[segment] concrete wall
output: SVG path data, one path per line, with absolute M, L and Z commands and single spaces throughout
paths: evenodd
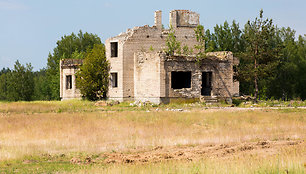
M 80 92 L 79 89 L 76 88 L 75 81 L 75 74 L 78 69 L 78 67 L 74 66 L 62 66 L 62 62 L 61 60 L 60 67 L 60 96 L 61 100 L 73 99 L 78 98 L 76 99 L 81 99 L 81 97 L 82 97 Z M 67 76 L 70 75 L 72 76 L 72 87 L 71 89 L 67 89 L 66 84 L 66 76 Z
M 184 57 L 173 57 L 165 60 L 165 66 L 166 74 L 167 78 L 166 85 L 167 86 L 171 87 L 171 71 L 191 71 L 191 88 L 176 89 L 168 88 L 168 93 L 169 93 L 168 97 L 173 98 L 173 97 L 194 98 L 198 98 L 201 96 L 202 80 L 202 72 L 212 72 L 212 87 L 211 96 L 214 96 L 224 98 L 228 98 L 232 97 L 234 93 L 233 88 L 234 84 L 233 83 L 233 77 L 232 60 L 222 60 L 216 57 L 207 57 L 199 64 L 191 58 L 187 59 Z
M 168 59 L 165 56 L 165 61 L 164 66 L 166 73 L 166 82 L 167 89 L 165 89 L 167 94 L 169 94 L 165 97 L 176 98 L 199 98 L 201 95 L 201 71 L 198 66 L 194 61 L 188 61 L 183 57 L 175 57 Z M 182 71 L 186 72 L 187 71 L 191 71 L 191 88 L 173 89 L 171 87 L 171 79 L 172 81 L 171 72 L 173 71 Z
M 144 101 L 142 102 L 149 101 L 155 103 L 160 103 L 161 93 L 161 86 L 163 83 L 163 79 L 162 77 L 164 74 L 162 66 L 162 61 L 161 63 L 159 53 L 153 53 L 137 52 L 139 53 L 135 53 L 134 60 L 134 91 L 135 95 L 134 96 L 135 100 L 140 101 Z
M 111 72 L 118 72 L 118 88 L 115 89 L 110 87 L 108 95 L 110 99 L 125 100 L 134 100 L 135 89 L 134 84 L 135 84 L 134 77 L 134 53 L 139 52 L 146 52 L 152 50 L 156 52 L 161 51 L 165 48 L 165 44 L 169 31 L 170 30 L 163 30 L 161 26 L 161 11 L 157 11 L 155 14 L 155 25 L 151 27 L 147 26 L 140 27 L 136 27 L 132 29 L 128 29 L 128 31 L 117 36 L 106 40 L 105 44 L 106 46 L 106 55 L 111 64 Z M 182 42 L 182 48 L 185 44 L 192 49 L 197 42 L 194 33 L 194 25 L 189 25 L 191 26 L 177 27 L 174 28 L 176 37 L 178 41 Z M 110 55 L 110 42 L 118 41 L 119 50 L 119 54 L 117 58 L 112 58 Z
M 233 82 L 233 65 L 239 63 L 235 62 L 232 53 L 228 52 L 216 52 L 207 54 L 208 58 L 203 60 L 200 64 L 197 64 L 194 57 L 188 57 L 178 56 L 168 57 L 160 52 L 165 49 L 166 40 L 170 31 L 162 28 L 162 11 L 156 11 L 154 18 L 154 26 L 151 27 L 147 25 L 140 27 L 136 27 L 114 37 L 107 39 L 105 43 L 106 51 L 106 57 L 110 63 L 110 73 L 118 73 L 118 87 L 112 87 L 110 82 L 108 95 L 109 99 L 124 101 L 127 100 L 140 100 L 144 101 L 148 99 L 153 102 L 168 101 L 169 98 L 176 98 L 180 97 L 187 98 L 198 98 L 201 96 L 202 72 L 212 72 L 212 90 L 211 95 L 228 98 L 239 92 L 239 82 Z M 194 30 L 199 23 L 199 14 L 186 10 L 172 10 L 170 14 L 169 22 L 172 26 L 175 32 L 176 39 L 181 42 L 181 47 L 187 46 L 192 49 L 197 43 Z M 79 98 L 82 96 L 75 87 L 75 73 L 78 66 L 61 66 L 61 74 L 60 81 L 61 89 L 60 93 L 62 99 Z M 171 71 L 191 71 L 191 88 L 171 89 Z M 111 57 L 111 42 L 118 42 L 118 57 Z M 72 75 L 73 86 L 72 89 L 66 89 L 66 75 Z
M 232 53 L 227 51 L 222 51 L 218 52 L 213 52 L 207 53 L 207 58 L 209 58 L 215 60 L 216 64 L 214 63 L 213 67 L 215 70 L 215 75 L 213 86 L 214 84 L 213 93 L 216 96 L 227 98 L 231 97 L 236 93 L 235 90 L 233 75 L 234 75 L 233 69 L 234 63 L 234 58 Z M 239 91 L 239 86 L 238 89 Z
M 187 10 L 172 10 L 170 13 L 169 18 L 169 22 L 173 28 L 182 27 L 197 27 L 195 26 L 199 25 L 199 19 L 200 15 L 197 13 Z
M 202 72 L 212 72 L 212 87 L 211 96 L 228 99 L 232 97 L 235 93 L 237 83 L 233 83 L 233 57 L 231 52 L 220 52 L 208 53 L 209 56 L 199 63 L 195 62 L 195 57 L 177 56 L 169 57 L 162 53 L 146 52 L 140 52 L 134 54 L 134 80 L 135 84 L 134 88 L 135 96 L 135 100 L 146 101 L 150 101 L 155 103 L 166 102 L 174 98 L 201 98 L 202 80 Z M 191 88 L 173 89 L 171 87 L 171 71 L 191 71 Z
M 110 83 L 108 95 L 109 99 L 114 100 L 118 100 L 122 101 L 123 99 L 123 71 L 123 49 L 124 41 L 125 43 L 124 37 L 118 37 L 118 38 L 107 40 L 105 44 L 106 52 L 106 56 L 110 64 L 110 73 L 118 73 L 118 87 L 113 88 Z M 111 42 L 118 42 L 118 57 L 111 57 Z

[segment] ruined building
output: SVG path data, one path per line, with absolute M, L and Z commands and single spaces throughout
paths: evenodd
M 231 52 L 218 52 L 208 53 L 205 59 L 201 62 L 197 62 L 194 56 L 179 56 L 181 55 L 168 56 L 163 52 L 170 29 L 164 29 L 162 23 L 162 11 L 155 11 L 155 24 L 151 27 L 146 25 L 142 27 L 136 27 L 114 37 L 107 39 L 105 43 L 106 51 L 106 56 L 111 65 L 110 74 L 110 85 L 108 95 L 108 99 L 121 101 L 132 100 L 148 101 L 156 103 L 169 103 L 172 99 L 183 98 L 199 98 L 204 95 L 207 98 L 221 98 L 230 100 L 232 96 L 239 95 L 239 82 L 234 80 L 234 71 L 233 66 L 239 63 L 233 56 Z M 199 14 L 186 10 L 174 10 L 170 12 L 169 22 L 175 32 L 176 39 L 181 42 L 182 47 L 185 45 L 192 49 L 198 43 L 195 36 L 195 29 L 199 23 Z M 62 96 L 64 100 L 64 94 L 66 90 L 62 84 L 61 93 L 63 90 Z
M 84 62 L 80 59 L 65 59 L 60 61 L 60 98 L 63 100 L 71 99 L 76 98 L 81 98 L 81 94 L 79 90 L 76 88 L 75 81 L 76 77 L 75 74 L 76 72 L 82 64 Z

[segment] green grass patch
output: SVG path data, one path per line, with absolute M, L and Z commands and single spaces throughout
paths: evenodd
M 45 154 L 46 155 L 36 156 L 25 156 L 24 158 L 20 159 L 1 161 L 0 164 L 0 173 L 46 173 L 69 172 L 67 173 L 75 172 L 79 170 L 87 170 L 89 169 L 94 165 L 90 164 L 74 164 L 70 162 L 69 158 L 68 158 L 64 155 L 55 155 L 53 156 Z

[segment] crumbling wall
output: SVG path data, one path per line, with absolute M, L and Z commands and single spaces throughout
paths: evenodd
M 164 63 L 166 74 L 166 86 L 169 86 L 168 93 L 168 97 L 173 98 L 179 97 L 188 98 L 198 98 L 201 96 L 202 82 L 202 72 L 212 72 L 212 87 L 211 96 L 214 96 L 224 98 L 228 98 L 232 97 L 235 92 L 234 88 L 233 77 L 233 57 L 231 52 L 215 52 L 213 53 L 209 53 L 206 58 L 199 63 L 195 62 L 195 57 L 187 57 L 175 56 L 170 58 L 166 56 L 164 57 L 165 63 Z M 191 88 L 175 89 L 171 88 L 171 71 L 191 71 L 192 76 L 191 81 Z
M 207 54 L 207 59 L 203 60 L 200 65 L 196 63 L 194 58 L 190 57 L 183 57 L 177 56 L 170 58 L 163 55 L 157 55 L 156 52 L 162 51 L 165 47 L 166 40 L 170 31 L 162 28 L 162 15 L 161 11 L 155 11 L 155 22 L 154 26 L 150 27 L 146 25 L 142 27 L 136 27 L 107 40 L 106 41 L 106 55 L 111 65 L 111 73 L 118 72 L 118 87 L 112 88 L 110 86 L 108 95 L 110 99 L 123 100 L 133 100 L 136 98 L 147 98 L 159 96 L 162 100 L 173 97 L 198 98 L 201 96 L 202 80 L 202 72 L 212 72 L 212 88 L 211 95 L 215 96 L 230 97 L 239 89 L 239 84 L 233 82 L 233 56 L 231 52 L 215 52 Z M 187 46 L 192 49 L 197 43 L 195 36 L 194 29 L 199 23 L 199 14 L 186 10 L 174 10 L 170 12 L 170 23 L 175 31 L 176 39 L 181 42 L 181 46 Z M 191 71 L 191 83 L 190 88 L 176 89 L 171 89 L 171 71 Z M 118 42 L 118 57 L 111 57 L 111 42 Z M 158 84 L 152 84 L 154 80 Z M 164 68 L 164 72 L 160 70 Z M 152 86 L 154 89 L 150 90 Z M 146 57 L 144 62 L 144 57 Z
M 76 77 L 75 75 L 78 70 L 79 70 L 79 66 L 82 64 L 82 60 L 74 59 L 66 59 L 60 61 L 60 96 L 61 100 L 74 99 L 76 98 L 79 99 L 81 98 L 81 94 L 79 89 L 76 88 L 76 83 L 75 85 Z M 73 78 L 71 79 L 72 85 L 71 83 L 71 88 L 68 89 L 66 85 L 67 85 L 66 80 L 67 82 L 67 76 L 71 76 Z
M 156 103 L 167 102 L 173 98 L 200 98 L 201 96 L 203 72 L 208 72 L 212 74 L 211 87 L 211 96 L 227 99 L 232 97 L 235 92 L 235 85 L 233 81 L 233 57 L 231 52 L 221 52 L 209 53 L 207 57 L 200 62 L 197 62 L 195 57 L 177 56 L 172 56 L 170 57 L 163 53 L 151 52 L 138 52 L 134 54 L 134 100 L 147 101 Z M 172 82 L 172 72 L 187 72 L 191 74 L 190 83 L 190 87 L 182 87 L 178 89 L 173 89 Z
M 134 76 L 134 53 L 139 52 L 155 52 L 162 51 L 165 47 L 166 40 L 169 32 L 169 30 L 163 30 L 161 27 L 161 11 L 157 11 L 155 15 L 155 26 L 151 27 L 147 26 L 140 27 L 136 27 L 132 29 L 128 29 L 128 31 L 110 39 L 106 40 L 106 55 L 111 64 L 111 72 L 118 72 L 118 80 L 119 80 L 117 88 L 110 88 L 108 94 L 111 99 L 128 100 L 134 100 L 134 83 L 135 85 Z M 194 33 L 194 28 L 190 27 L 180 27 L 175 29 L 175 33 L 177 40 L 182 43 L 182 48 L 185 44 L 192 49 L 197 42 Z M 118 42 L 119 52 L 117 59 L 110 56 L 110 42 Z
M 195 26 L 199 25 L 199 15 L 198 13 L 187 10 L 174 10 L 170 12 L 169 22 L 172 26 L 173 28 L 182 27 L 197 27 Z
M 164 63 L 166 74 L 165 74 L 167 77 L 166 86 L 169 86 L 168 91 L 168 96 L 166 97 L 175 98 L 199 98 L 201 95 L 201 71 L 198 66 L 194 61 L 187 61 L 182 57 L 175 57 L 172 59 L 165 59 L 165 63 Z M 191 88 L 173 89 L 171 87 L 171 83 L 172 79 L 171 74 L 172 71 L 179 72 L 177 71 L 184 72 L 190 71 L 191 73 Z
M 163 95 L 161 89 L 164 85 L 164 75 L 163 62 L 161 62 L 160 58 L 159 53 L 138 52 L 134 54 L 134 83 L 135 81 L 134 88 L 134 96 L 135 100 L 140 101 L 144 101 L 142 102 L 149 101 L 155 103 L 160 103 L 161 101 L 160 99 Z

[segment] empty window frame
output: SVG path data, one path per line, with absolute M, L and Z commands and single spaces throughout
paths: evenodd
M 233 79 L 234 83 L 236 81 L 238 81 L 238 76 L 237 78 L 238 72 L 238 68 L 235 64 L 233 67 Z
M 111 42 L 111 57 L 118 57 L 118 42 Z
M 66 89 L 72 89 L 72 75 L 66 75 Z
M 118 73 L 111 73 L 111 84 L 112 88 L 114 88 L 118 87 Z
M 191 88 L 191 71 L 175 71 L 171 72 L 171 88 L 174 89 Z

